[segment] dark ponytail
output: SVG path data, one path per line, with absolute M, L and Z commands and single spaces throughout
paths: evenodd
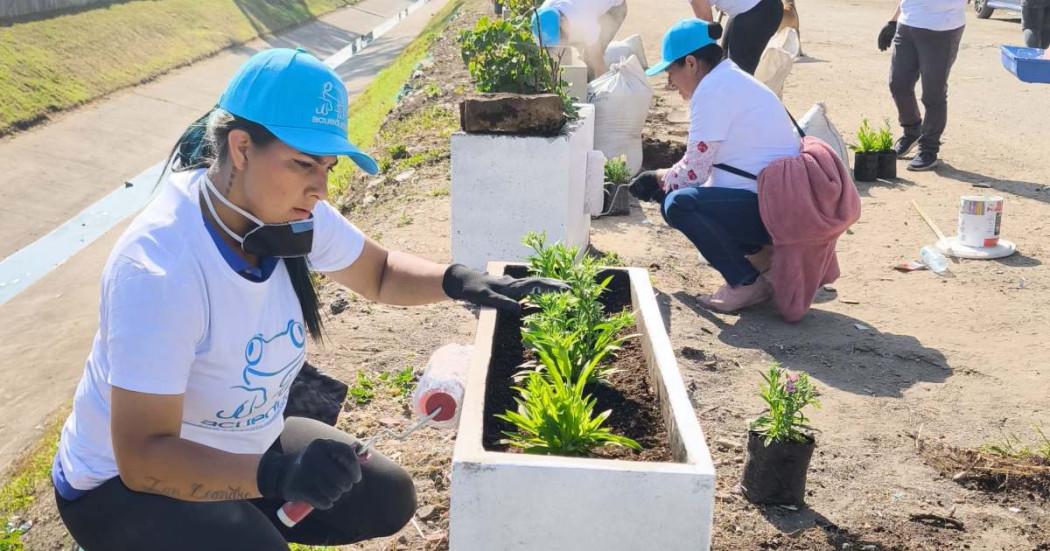
M 172 150 L 168 166 L 176 172 L 209 167 L 229 161 L 228 136 L 233 129 L 247 132 L 255 146 L 264 147 L 278 139 L 271 132 L 261 125 L 229 113 L 219 108 L 214 108 L 191 124 L 184 132 Z M 321 342 L 323 337 L 323 326 L 318 299 L 306 257 L 283 259 L 299 303 L 308 332 L 315 342 Z
M 684 64 L 685 57 L 692 56 L 698 61 L 706 65 L 709 71 L 719 64 L 725 56 L 724 49 L 717 44 L 709 44 L 690 53 L 674 61 L 678 65 Z M 723 29 L 721 25 L 717 23 L 711 23 L 707 25 L 709 37 L 714 40 L 719 40 L 723 34 Z

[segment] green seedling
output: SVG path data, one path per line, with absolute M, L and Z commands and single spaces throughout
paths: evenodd
M 349 387 L 348 393 L 357 405 L 367 405 L 375 398 L 375 382 L 363 371 L 358 371 L 356 377 L 354 384 Z

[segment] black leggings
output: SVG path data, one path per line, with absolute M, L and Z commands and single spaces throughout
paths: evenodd
M 732 60 L 743 70 L 750 74 L 754 74 L 762 54 L 769 41 L 778 29 L 783 18 L 783 7 L 782 0 L 762 0 L 748 11 L 731 18 L 727 23 L 723 46 L 727 57 Z
M 313 512 L 292 529 L 287 528 L 276 518 L 275 512 L 284 503 L 277 500 L 260 499 L 247 501 L 189 502 L 129 490 L 117 476 L 75 501 L 69 501 L 56 494 L 59 513 L 72 536 L 87 551 L 153 550 L 164 551 L 250 549 L 254 551 L 288 550 L 288 542 L 312 545 L 342 545 L 395 534 L 411 519 L 416 507 L 415 488 L 407 472 L 387 458 L 373 451 L 368 462 L 362 465 L 362 479 L 329 510 Z M 342 431 L 311 419 L 290 417 L 276 445 L 286 452 L 299 450 L 315 439 L 331 439 L 354 443 L 354 439 Z

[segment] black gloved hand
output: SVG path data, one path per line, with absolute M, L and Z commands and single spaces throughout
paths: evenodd
M 464 300 L 480 306 L 487 306 L 512 314 L 521 314 L 519 300 L 535 293 L 567 291 L 571 288 L 565 283 L 554 279 L 533 277 L 518 279 L 507 276 L 497 277 L 471 269 L 461 264 L 452 264 L 447 269 L 443 278 L 442 287 L 447 296 L 456 300 Z
M 257 482 L 260 493 L 267 498 L 304 502 L 320 510 L 330 509 L 339 498 L 361 480 L 362 475 L 355 448 L 337 440 L 320 439 L 312 442 L 298 453 L 284 454 L 272 449 L 263 454 L 257 473 Z
M 632 195 L 641 201 L 649 201 L 662 203 L 666 193 L 661 189 L 659 176 L 657 171 L 650 170 L 641 172 L 636 176 L 632 180 L 629 186 L 629 190 Z
M 891 45 L 896 32 L 897 26 L 897 21 L 889 21 L 881 30 L 878 36 L 877 44 L 880 51 L 886 51 Z

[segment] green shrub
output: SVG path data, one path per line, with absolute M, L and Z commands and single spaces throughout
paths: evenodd
M 607 160 L 604 166 L 604 177 L 605 181 L 618 185 L 628 184 L 631 179 L 631 173 L 624 156 L 620 156 L 615 158 Z

